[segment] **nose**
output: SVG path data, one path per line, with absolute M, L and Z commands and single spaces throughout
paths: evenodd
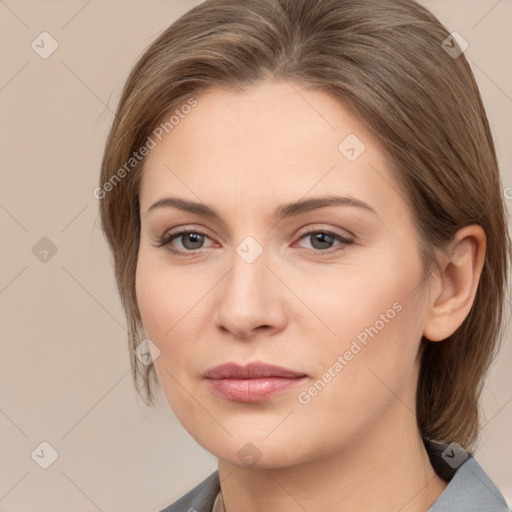
M 272 335 L 281 331 L 285 328 L 287 321 L 286 313 L 283 301 L 285 300 L 285 289 L 273 272 L 267 266 L 268 262 L 265 251 L 254 261 L 249 263 L 236 253 L 234 254 L 232 268 L 223 281 L 223 285 L 219 290 L 219 300 L 216 312 L 216 324 L 222 331 L 230 333 L 236 338 L 246 340 L 259 335 Z

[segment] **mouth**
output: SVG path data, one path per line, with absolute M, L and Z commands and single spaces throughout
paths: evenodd
M 233 363 L 224 364 L 210 369 L 204 375 L 212 391 L 219 396 L 234 401 L 249 403 L 259 402 L 268 399 L 286 391 L 304 381 L 308 376 L 304 373 L 273 365 L 256 362 L 243 366 Z

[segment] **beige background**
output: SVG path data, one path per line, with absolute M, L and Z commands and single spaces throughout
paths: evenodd
M 101 511 L 148 512 L 162 509 L 214 470 L 217 462 L 186 434 L 161 396 L 158 408 L 148 409 L 135 395 L 130 376 L 123 315 L 113 280 L 110 258 L 98 225 L 97 202 L 92 193 L 97 184 L 102 149 L 124 79 L 142 50 L 178 16 L 196 4 L 198 0 L 134 1 L 46 1 L 0 0 L 1 67 L 0 80 L 1 138 L 0 228 L 2 233 L 0 283 L 1 328 L 0 419 L 0 511 Z M 510 52 L 512 45 L 512 3 L 508 0 L 427 0 L 423 1 L 451 31 L 456 30 L 470 43 L 466 53 L 480 86 L 497 145 L 508 208 L 512 209 L 512 188 L 511 150 L 512 78 Z M 512 342 L 511 329 L 487 382 L 482 405 L 485 419 L 477 459 L 512 503 Z M 45 60 L 30 45 L 45 30 L 58 42 L 58 49 Z M 58 459 L 44 470 L 33 459 L 49 461 L 50 449 L 38 447 L 44 440 L 58 452 Z M 45 263 L 32 252 L 48 250 Z

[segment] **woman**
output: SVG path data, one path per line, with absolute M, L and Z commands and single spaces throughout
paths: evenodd
M 218 458 L 218 471 L 164 511 L 310 511 L 329 510 L 430 511 L 508 510 L 505 500 L 471 455 L 479 429 L 477 406 L 482 383 L 500 338 L 510 249 L 493 140 L 475 80 L 463 54 L 464 40 L 448 32 L 431 13 L 411 0 L 208 0 L 182 16 L 151 45 L 129 75 L 104 152 L 98 196 L 103 229 L 112 250 L 118 286 L 129 324 L 134 382 L 151 404 L 156 376 L 174 413 L 197 442 Z

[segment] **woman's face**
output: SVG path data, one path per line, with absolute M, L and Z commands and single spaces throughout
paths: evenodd
M 241 466 L 257 463 L 262 467 L 294 465 L 346 448 L 359 438 L 395 429 L 404 418 L 414 418 L 414 400 L 418 371 L 418 349 L 429 309 L 413 217 L 377 141 L 361 123 L 329 95 L 283 82 L 266 82 L 238 93 L 213 88 L 197 97 L 197 105 L 165 134 L 146 159 L 140 194 L 141 236 L 136 279 L 137 298 L 145 333 L 160 351 L 154 363 L 164 394 L 180 422 L 201 445 L 221 459 Z M 265 368 L 257 364 L 279 366 L 281 370 Z

